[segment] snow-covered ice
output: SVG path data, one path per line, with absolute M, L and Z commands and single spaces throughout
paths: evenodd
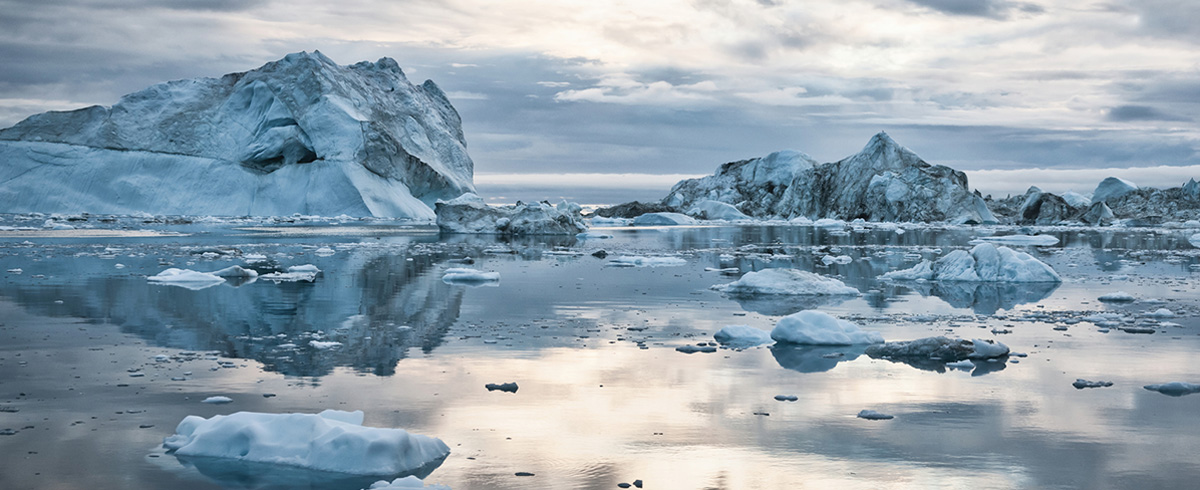
M 193 290 L 199 290 L 225 283 L 225 279 L 214 274 L 185 269 L 169 268 L 155 275 L 147 277 L 148 281 L 156 283 L 182 287 Z
M 701 200 L 692 205 L 685 214 L 701 219 L 708 220 L 744 220 L 750 218 L 735 207 L 729 204 L 723 202 L 711 200 Z
M 212 396 L 208 397 L 201 401 L 201 403 L 212 404 L 225 404 L 232 403 L 233 400 L 231 398 L 224 396 Z
M 859 295 L 859 291 L 837 279 L 822 276 L 811 272 L 794 269 L 771 268 L 763 270 L 745 273 L 739 280 L 727 284 L 713 285 L 711 289 L 733 295 Z
M 875 344 L 884 342 L 883 336 L 879 332 L 863 331 L 854 323 L 836 318 L 823 312 L 810 310 L 795 313 L 780 319 L 770 334 L 771 338 L 778 342 L 805 345 L 840 345 Z
M 442 278 L 443 282 L 450 284 L 483 284 L 485 283 L 498 284 L 500 280 L 500 276 L 499 272 L 487 272 L 470 268 L 449 268 L 444 273 Z
M 680 213 L 660 212 L 658 213 L 648 213 L 635 217 L 631 224 L 634 226 L 667 226 L 690 225 L 698 223 L 694 218 Z
M 164 447 L 179 456 L 201 456 L 285 465 L 315 470 L 361 475 L 396 475 L 439 464 L 450 452 L 449 447 L 439 439 L 409 433 L 401 429 L 364 427 L 362 411 L 350 412 L 327 410 L 319 414 L 238 412 L 230 415 L 217 415 L 207 419 L 195 415 L 184 418 L 176 429 L 176 434 L 164 439 Z
M 1137 185 L 1127 180 L 1115 177 L 1108 177 L 1101 181 L 1093 192 L 1091 202 L 1095 203 L 1117 198 L 1134 191 L 1138 189 Z
M 248 269 L 235 265 L 212 272 L 211 274 L 218 277 L 254 278 L 258 276 L 258 273 L 252 269 Z
M 309 282 L 313 282 L 321 270 L 311 264 L 291 266 L 286 269 L 286 272 L 275 272 L 259 275 L 260 279 L 277 282 L 297 282 L 302 281 Z
M 956 250 L 933 262 L 926 260 L 909 269 L 894 271 L 882 275 L 880 279 L 900 280 L 904 281 L 913 280 L 979 282 L 1036 282 L 1057 283 L 1061 282 L 1060 276 L 1048 265 L 1026 253 L 1013 250 L 1004 246 L 998 247 L 989 243 L 980 243 L 969 251 Z
M 1010 245 L 1025 245 L 1048 246 L 1059 244 L 1059 239 L 1050 235 L 1004 235 L 1002 236 L 988 236 L 980 237 L 970 243 L 974 244 L 986 242 Z
M 764 330 L 744 325 L 730 325 L 722 328 L 717 332 L 713 336 L 716 341 L 724 345 L 728 345 L 736 347 L 747 347 L 764 344 L 772 342 L 771 332 Z

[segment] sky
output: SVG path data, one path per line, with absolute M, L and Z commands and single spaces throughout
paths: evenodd
M 319 50 L 341 64 L 394 57 L 414 84 L 430 78 L 445 90 L 461 115 L 480 193 L 493 201 L 563 197 L 590 203 L 661 198 L 677 179 L 711 173 L 722 163 L 794 148 L 823 163 L 850 156 L 881 129 L 928 161 L 966 171 L 975 189 L 1001 196 L 1035 185 L 1051 191 L 1090 192 L 1103 176 L 1118 175 L 1144 186 L 1173 187 L 1200 173 L 1200 22 L 1200 2 L 1189 0 L 851 0 L 829 1 L 747 0 L 343 0 L 0 0 L 0 128 L 39 112 L 115 103 L 120 96 L 162 81 L 247 71 L 291 52 Z

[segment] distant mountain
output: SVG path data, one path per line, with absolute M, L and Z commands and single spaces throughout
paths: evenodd
M 881 131 L 875 135 L 860 152 L 837 162 L 818 164 L 805 154 L 792 151 L 777 152 L 765 157 L 723 164 L 714 175 L 682 181 L 675 185 L 662 204 L 682 212 L 688 212 L 704 201 L 724 202 L 753 217 L 862 219 L 877 221 L 949 222 L 956 223 L 992 223 L 997 222 L 981 196 L 968 190 L 965 173 L 944 166 L 931 165 Z
M 40 113 L 0 132 L 0 212 L 135 213 L 244 216 L 301 214 L 434 218 L 433 203 L 473 191 L 473 163 L 468 155 L 459 116 L 445 95 L 431 80 L 414 86 L 390 57 L 341 67 L 319 52 L 292 54 L 251 71 L 210 78 L 165 82 L 125 96 L 112 107 L 95 106 L 73 111 Z

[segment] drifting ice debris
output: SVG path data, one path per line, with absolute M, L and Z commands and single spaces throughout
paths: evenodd
M 1137 185 L 1129 181 L 1115 177 L 1108 177 L 1100 182 L 1092 195 L 1091 202 L 1096 203 L 1103 202 L 1123 196 L 1138 189 Z
M 634 226 L 669 226 L 690 225 L 695 224 L 698 222 L 689 216 L 683 214 L 670 212 L 663 212 L 659 213 L 649 213 L 638 216 L 630 223 Z
M 498 284 L 500 280 L 500 274 L 497 272 L 484 272 L 479 270 L 468 268 L 449 268 L 445 272 L 442 278 L 443 282 L 449 284 L 464 284 L 469 285 L 491 283 L 494 285 Z
M 433 202 L 473 191 L 473 163 L 467 153 L 460 118 L 444 93 L 430 80 L 419 86 L 410 83 L 392 58 L 341 67 L 319 52 L 301 52 L 244 73 L 161 83 L 124 97 L 111 107 L 94 106 L 73 111 L 41 113 L 0 132 L 0 159 L 6 166 L 0 173 L 0 197 L 6 212 L 47 211 L 123 214 L 145 211 L 159 215 L 285 216 L 297 213 L 327 216 L 346 215 L 433 219 Z
M 1170 383 L 1146 385 L 1144 389 L 1156 391 L 1169 396 L 1178 397 L 1196 393 L 1200 393 L 1200 384 L 1196 384 L 1184 382 L 1170 382 Z
M 493 383 L 489 383 L 484 386 L 489 391 L 499 391 L 511 393 L 516 393 L 519 388 L 517 382 L 508 382 L 499 384 Z
M 225 279 L 217 276 L 213 274 L 184 269 L 173 268 L 169 268 L 156 275 L 147 277 L 148 281 L 156 283 L 182 287 L 193 290 L 199 290 L 218 285 L 225 282 Z
M 859 295 L 858 289 L 847 286 L 839 280 L 822 276 L 811 272 L 794 269 L 772 268 L 760 271 L 748 272 L 738 280 L 727 284 L 713 285 L 711 289 L 732 295 L 744 296 L 749 295 Z
M 769 335 L 777 342 L 804 345 L 840 345 L 873 344 L 884 343 L 881 333 L 864 331 L 855 324 L 847 321 L 841 320 L 819 311 L 808 310 L 792 314 L 781 319 Z
M 286 272 L 276 272 L 260 275 L 260 279 L 273 281 L 277 283 L 282 282 L 298 282 L 302 281 L 309 282 L 313 282 L 318 274 L 323 272 L 312 264 L 306 264 L 304 265 L 291 266 L 287 268 Z
M 1092 388 L 1106 387 L 1110 387 L 1114 384 L 1112 382 L 1104 381 L 1092 381 L 1081 379 L 1077 379 L 1071 385 L 1077 389 Z
M 987 340 L 975 339 L 971 341 L 963 339 L 952 339 L 942 336 L 925 338 L 909 341 L 896 341 L 868 347 L 865 352 L 869 357 L 876 358 L 930 360 L 946 363 L 970 359 L 986 359 L 1003 357 L 1009 355 L 1009 348 L 1001 343 Z
M 743 325 L 730 325 L 722 328 L 714 334 L 714 339 L 721 344 L 736 347 L 750 347 L 772 342 L 771 333 L 767 331 L 752 327 Z
M 218 277 L 254 278 L 258 276 L 258 274 L 255 270 L 243 268 L 239 266 L 235 265 L 212 272 L 211 274 Z
M 1024 245 L 1051 246 L 1059 243 L 1059 239 L 1053 236 L 1047 235 L 1007 235 L 1003 236 L 996 236 L 978 237 L 977 242 L 987 242 L 1011 245 Z
M 164 440 L 164 447 L 178 456 L 199 456 L 234 459 L 240 461 L 278 464 L 317 470 L 359 475 L 393 475 L 411 472 L 439 464 L 450 452 L 448 446 L 438 439 L 409 433 L 400 429 L 362 427 L 363 413 L 326 410 L 318 414 L 275 414 L 242 412 L 205 419 L 194 415 L 182 419 L 174 434 Z
M 798 397 L 794 395 L 777 395 L 773 398 L 778 401 L 787 401 L 794 402 L 798 400 Z
M 204 399 L 201 403 L 212 404 L 225 404 L 232 403 L 233 400 L 231 398 L 224 396 L 212 396 Z
M 899 280 L 903 281 L 912 280 L 978 282 L 996 282 L 1031 283 L 1035 282 L 1054 283 L 1061 283 L 1061 278 L 1050 266 L 1023 252 L 1018 252 L 1006 247 L 997 247 L 989 243 L 981 243 L 968 251 L 956 250 L 933 262 L 926 260 L 909 269 L 890 272 L 882 275 L 881 279 Z
M 706 345 L 685 345 L 676 348 L 675 350 L 686 354 L 701 353 L 713 353 L 718 349 L 714 346 Z
M 682 266 L 687 264 L 687 260 L 680 257 L 664 256 L 618 256 L 610 260 L 609 265 L 617 267 L 663 267 Z
M 894 416 L 889 414 L 885 414 L 877 411 L 864 409 L 857 414 L 857 417 L 869 420 L 887 420 L 894 419 Z
M 871 221 L 905 221 L 971 223 L 993 223 L 997 222 L 982 198 L 968 191 L 966 174 L 948 167 L 931 165 L 881 132 L 875 135 L 860 152 L 837 162 L 818 165 L 814 160 L 800 152 L 780 151 L 764 157 L 723 164 L 713 175 L 678 182 L 661 202 L 674 209 L 687 210 L 705 199 L 737 204 L 740 209 L 754 217 L 835 217 L 848 220 L 861 217 Z
M 449 201 L 438 201 L 435 206 L 439 230 L 448 233 L 510 235 L 576 235 L 587 231 L 587 227 L 584 223 L 580 214 L 581 208 L 578 204 L 563 202 L 556 206 L 544 201 L 537 203 L 525 203 L 519 202 L 515 205 L 500 207 L 489 206 L 478 196 L 469 192 Z
M 1098 300 L 1104 302 L 1132 302 L 1136 300 L 1135 296 L 1123 291 L 1106 294 L 1098 297 Z

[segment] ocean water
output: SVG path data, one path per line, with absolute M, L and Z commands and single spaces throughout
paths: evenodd
M 396 427 L 443 439 L 453 451 L 437 468 L 420 476 L 455 489 L 606 489 L 637 480 L 654 489 L 851 488 L 1189 488 L 1198 478 L 1200 396 L 1173 397 L 1142 388 L 1145 384 L 1200 380 L 1199 253 L 1186 239 L 1194 230 L 1018 229 L 986 227 L 836 230 L 789 226 L 717 226 L 597 229 L 613 238 L 441 236 L 434 227 L 357 220 L 189 221 L 88 219 L 70 230 L 0 230 L 0 432 L 0 488 L 113 489 L 310 488 L 359 490 L 378 479 L 174 456 L 160 447 L 182 418 L 252 411 L 276 413 L 363 410 L 367 426 Z M 816 308 L 880 333 L 890 342 L 938 335 L 998 340 L 1022 355 L 964 370 L 870 358 L 858 347 L 765 346 L 685 355 L 675 347 L 708 343 L 723 325 L 748 325 L 769 331 L 783 315 Z M 1019 247 L 1055 268 L 1065 279 L 1060 285 L 891 284 L 876 277 L 963 248 L 981 236 L 1039 232 L 1060 238 L 1057 246 Z M 839 278 L 863 294 L 836 298 L 730 298 L 710 289 L 748 271 L 787 266 Z M 240 264 L 266 271 L 311 263 L 323 271 L 312 282 L 234 281 L 198 290 L 149 282 L 146 278 L 170 267 L 209 271 Z M 441 278 L 453 266 L 499 272 L 499 284 L 451 284 Z M 622 255 L 680 257 L 682 266 L 616 267 L 611 259 Z M 1120 290 L 1138 298 L 1132 303 L 1102 303 L 1096 298 Z M 864 408 L 892 414 L 895 419 L 874 421 L 855 417 Z M 1107 388 L 1075 389 L 1076 378 L 1113 382 Z M 8 215 L 2 224 L 40 226 L 42 220 Z M 485 383 L 517 382 L 518 392 L 487 391 Z M 216 394 L 234 399 L 224 406 L 200 403 Z M 1112 325 L 1097 325 L 1097 313 L 1114 313 Z M 826 255 L 851 257 L 846 264 L 822 262 Z M 1162 307 L 1174 313 L 1170 319 L 1147 316 Z M 737 267 L 738 274 L 705 270 Z

